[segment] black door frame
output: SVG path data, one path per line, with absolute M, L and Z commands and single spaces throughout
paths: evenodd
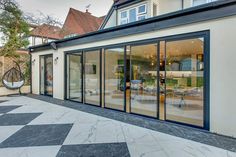
M 84 89 L 83 84 L 83 52 L 81 51 L 79 51 L 75 53 L 66 53 L 65 56 L 65 91 L 64 89 L 65 95 L 65 99 L 68 100 L 80 103 L 83 103 L 83 87 Z M 81 88 L 80 86 L 81 90 L 80 88 L 81 92 L 81 101 L 76 101 L 71 99 L 70 96 L 70 74 L 68 74 L 68 68 L 70 68 L 70 57 L 71 55 L 78 56 L 80 56 L 81 72 L 82 72 L 81 77 Z M 69 60 L 69 66 L 67 65 L 68 63 L 68 58 Z
M 189 126 L 202 129 L 209 130 L 210 126 L 210 30 L 203 30 L 201 31 L 193 32 L 181 34 L 172 35 L 163 37 L 147 39 L 136 41 L 126 42 L 118 44 L 113 44 L 105 46 L 100 46 L 86 49 L 74 50 L 65 52 L 65 56 L 72 53 L 81 52 L 91 49 L 100 49 L 102 53 L 101 54 L 100 58 L 104 57 L 103 58 L 104 66 L 105 64 L 105 50 L 111 48 L 124 48 L 125 52 L 124 53 L 124 58 L 125 60 L 127 56 L 127 54 L 126 50 L 127 46 L 136 45 L 140 45 L 150 43 L 157 43 L 158 46 L 157 51 L 158 54 L 157 59 L 157 65 L 159 65 L 160 59 L 160 42 L 173 40 L 173 41 L 177 40 L 181 40 L 195 38 L 199 37 L 204 38 L 204 83 L 205 81 L 204 88 L 204 127 L 200 127 L 193 125 L 171 121 L 170 122 Z M 157 102 L 158 107 L 157 118 L 155 117 L 151 117 L 143 115 L 140 116 L 142 116 L 160 120 L 159 110 L 160 108 L 160 98 L 158 93 L 158 97 Z M 124 98 L 124 111 L 120 110 L 116 111 L 126 112 L 126 76 L 125 74 L 124 89 L 125 87 Z M 102 67 L 101 65 L 100 75 L 104 74 L 103 75 L 104 78 L 103 83 L 103 87 L 101 83 L 101 89 L 102 87 L 105 93 L 105 67 L 103 72 Z M 160 71 L 159 66 L 157 66 L 157 74 L 158 72 L 157 79 L 158 79 L 157 92 L 160 93 L 159 89 Z M 100 102 L 102 102 L 102 97 L 103 99 L 103 103 L 105 108 L 106 108 L 105 103 L 105 94 L 103 94 L 103 98 L 101 95 Z M 65 82 L 65 99 L 67 99 L 66 97 L 67 81 L 66 81 Z M 66 56 L 65 58 L 65 72 L 67 71 Z M 124 62 L 124 72 L 126 72 L 126 60 Z M 65 73 L 65 79 L 66 80 L 67 80 L 67 78 Z M 109 108 L 109 109 L 113 110 L 117 110 L 115 109 Z M 100 62 L 102 64 L 101 59 Z M 165 111 L 163 112 L 166 112 L 166 108 Z M 104 56 L 101 55 L 103 54 Z M 139 115 L 141 114 L 136 114 Z M 164 120 L 167 121 L 169 120 Z
M 40 67 L 39 65 L 40 69 L 40 83 L 39 87 L 40 87 L 39 89 L 40 95 L 49 96 L 49 97 L 53 97 L 53 90 L 54 82 L 53 84 L 54 78 L 53 76 L 52 83 L 52 95 L 48 94 L 47 95 L 46 86 L 46 80 L 47 82 L 46 75 L 46 70 L 47 68 L 46 63 L 46 59 L 50 57 L 52 57 L 52 75 L 53 73 L 53 54 L 49 54 L 45 55 L 40 55 L 39 57 L 39 61 Z M 44 92 L 42 93 L 41 94 L 42 79 L 41 81 L 42 74 L 41 69 L 42 71 L 41 67 L 42 69 L 41 64 L 42 66 L 41 58 L 43 58 L 44 70 L 43 77 L 44 75 L 44 84 L 43 86 L 44 90 L 43 88 Z
M 165 52 L 166 50 L 166 43 L 169 42 L 174 41 L 191 39 L 196 38 L 203 38 L 204 40 L 204 65 L 204 89 L 203 91 L 204 95 L 203 106 L 204 104 L 203 113 L 203 127 L 198 126 L 185 123 L 168 120 L 166 118 L 166 91 L 165 93 L 164 112 L 165 121 L 169 121 L 170 122 L 184 125 L 197 128 L 208 130 L 210 129 L 210 31 L 208 30 L 205 31 L 197 32 L 184 34 L 176 35 L 162 38 L 158 40 L 159 49 L 158 50 L 159 53 L 160 52 L 160 47 L 160 42 L 165 42 Z M 165 64 L 166 62 L 166 51 L 165 53 Z M 158 57 L 160 60 L 160 53 L 159 54 Z M 166 69 L 165 71 L 165 79 L 166 77 Z M 166 83 L 165 85 L 165 91 L 166 89 Z M 160 72 L 158 68 L 158 73 Z
M 99 48 L 92 48 L 82 49 L 70 51 L 66 51 L 64 54 L 65 59 L 64 60 L 64 69 L 65 75 L 64 80 L 65 78 L 64 93 L 64 99 L 67 100 L 93 106 L 97 107 L 101 107 L 102 99 L 102 48 L 98 47 Z M 99 65 L 100 71 L 99 76 L 100 82 L 99 80 L 100 86 L 100 95 L 99 105 L 95 105 L 87 103 L 85 103 L 85 93 L 84 95 L 85 89 L 85 64 L 84 59 L 85 55 L 83 54 L 90 51 L 99 51 Z M 82 95 L 81 101 L 78 101 L 72 100 L 69 98 L 68 97 L 70 94 L 70 88 L 68 93 L 67 87 L 68 88 L 69 79 L 68 72 L 68 62 L 67 57 L 70 55 L 80 55 L 81 57 L 81 73 L 82 71 L 81 78 L 81 97 Z
M 86 85 L 85 78 L 86 80 L 85 67 L 85 54 L 88 52 L 95 51 L 99 51 L 99 69 L 100 67 L 99 76 L 99 93 L 100 91 L 99 98 L 99 105 L 96 105 L 88 103 L 85 102 L 85 93 L 83 96 L 83 103 L 88 105 L 100 107 L 102 106 L 102 100 L 101 102 L 102 98 L 102 49 L 100 48 L 89 48 L 87 49 L 83 49 L 83 87 L 84 85 L 83 90 L 83 94 L 85 91 Z

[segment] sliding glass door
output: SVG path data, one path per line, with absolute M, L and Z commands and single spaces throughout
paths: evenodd
M 93 50 L 91 51 L 84 51 L 84 103 L 100 106 L 100 84 L 100 73 L 101 69 L 100 64 L 100 50 Z
M 130 112 L 133 113 L 140 114 L 152 117 L 157 117 L 157 107 L 158 103 L 157 98 L 157 44 L 155 43 L 153 44 L 147 44 L 143 45 L 131 46 L 130 53 L 128 52 L 126 53 L 130 55 L 127 56 L 127 62 L 129 62 L 130 74 L 126 76 L 129 76 L 130 83 L 130 99 L 129 97 L 130 105 Z
M 110 46 L 106 48 L 84 50 L 71 54 L 67 54 L 67 99 L 98 106 L 146 116 L 168 121 L 185 124 L 202 128 L 209 128 L 209 107 L 208 101 L 209 97 L 207 89 L 208 81 L 208 73 L 209 65 L 208 61 L 207 33 L 195 33 L 191 34 L 168 37 L 160 39 L 130 43 L 124 46 Z
M 53 56 L 51 55 L 43 55 L 45 56 L 40 56 L 40 94 L 49 96 L 53 96 Z
M 79 102 L 82 102 L 83 95 L 82 94 L 83 83 L 82 78 L 82 53 L 78 53 L 76 54 L 68 54 L 67 57 L 67 99 Z
M 124 72 L 125 68 L 124 66 L 125 62 L 124 58 L 125 50 L 123 47 L 118 47 L 120 48 L 116 48 L 106 49 L 105 52 L 104 58 L 105 64 L 104 85 L 105 86 L 104 93 L 104 97 L 105 107 L 114 109 L 119 110 L 123 110 L 124 112 L 125 94 L 125 74 Z
M 164 108 L 163 107 L 165 101 L 165 108 L 161 110 L 165 112 L 165 117 L 163 117 L 163 112 L 160 113 L 161 119 L 166 120 L 178 122 L 200 127 L 204 127 L 204 83 L 205 85 L 204 78 L 204 38 L 192 38 L 184 40 L 176 40 L 166 41 L 161 43 L 160 56 L 160 95 L 159 93 L 160 101 L 160 108 Z

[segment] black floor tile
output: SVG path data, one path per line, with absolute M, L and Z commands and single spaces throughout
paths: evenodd
M 57 157 L 130 157 L 130 156 L 127 145 L 126 143 L 102 143 L 100 144 L 93 144 L 75 145 L 66 145 L 61 148 L 57 155 Z
M 0 104 L 1 103 L 7 102 L 7 100 L 0 100 Z
M 1 116 L 0 117 L 0 126 L 4 126 L 19 125 L 25 125 L 27 124 L 40 115 L 42 113 L 17 113 L 15 114 L 5 114 Z
M 167 122 L 161 121 L 156 119 L 150 118 L 145 117 L 132 114 L 125 113 L 107 109 L 97 107 L 74 102 L 71 101 L 61 100 L 49 97 L 38 95 L 33 95 L 31 94 L 27 96 L 29 97 L 51 103 L 81 111 L 108 118 L 134 125 L 149 129 L 167 134 L 179 137 L 198 142 L 213 146 L 231 151 L 236 152 L 236 138 L 229 137 L 216 134 L 206 131 L 199 129 Z
M 0 144 L 0 148 L 19 147 L 41 146 L 47 146 L 58 145 L 62 145 L 70 130 L 72 126 L 72 124 L 57 124 L 55 125 L 29 125 L 24 127 L 20 130 L 11 136 Z
M 22 107 L 20 106 L 0 106 L 0 114 L 9 112 L 19 107 Z M 1 102 L 0 101 L 0 103 L 1 103 Z

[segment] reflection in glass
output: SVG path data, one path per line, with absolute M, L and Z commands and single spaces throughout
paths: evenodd
M 40 94 L 51 96 L 53 95 L 53 59 L 52 55 L 49 55 L 45 56 L 41 56 L 40 59 Z
M 204 96 L 203 98 L 204 80 L 204 44 L 204 38 L 196 38 L 194 39 L 166 42 L 166 79 L 166 119 L 169 120 L 193 125 L 203 127 L 203 110 L 204 106 L 203 104 Z
M 45 86 L 45 78 L 44 80 L 45 76 L 45 61 L 44 56 L 41 56 L 40 59 L 40 94 L 44 95 L 45 93 L 44 94 L 45 90 L 45 88 L 44 90 Z
M 85 103 L 96 105 L 100 106 L 100 50 L 96 50 L 98 51 L 90 51 L 84 52 L 84 69 L 85 75 L 84 79 L 85 87 L 84 94 L 85 92 Z
M 46 69 L 45 74 L 45 94 L 51 96 L 53 95 L 53 57 L 51 56 L 49 56 L 45 58 L 45 64 L 46 68 L 44 69 Z
M 124 110 L 124 48 L 115 48 L 111 49 L 106 49 L 105 52 L 105 89 L 104 94 L 105 100 L 105 107 L 120 110 Z
M 164 120 L 165 120 L 165 41 L 161 41 L 160 44 L 160 48 L 159 52 L 160 50 L 159 57 L 159 119 Z
M 82 102 L 82 54 L 80 53 L 76 54 L 71 54 L 67 55 L 67 80 L 68 78 L 67 84 L 67 99 L 69 99 L 75 101 Z
M 131 105 L 131 112 L 154 117 L 157 117 L 157 44 L 147 44 L 149 45 L 132 46 L 131 49 L 130 58 L 126 61 L 131 63 L 130 64 L 130 84 L 131 84 L 130 88 L 131 92 L 130 91 Z

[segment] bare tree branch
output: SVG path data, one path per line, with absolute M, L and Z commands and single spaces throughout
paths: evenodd
M 30 24 L 35 25 L 39 25 L 46 24 L 48 25 L 62 27 L 63 25 L 63 24 L 59 19 L 49 15 L 46 15 L 40 11 L 38 11 L 38 14 L 26 13 L 24 15 L 25 20 Z

